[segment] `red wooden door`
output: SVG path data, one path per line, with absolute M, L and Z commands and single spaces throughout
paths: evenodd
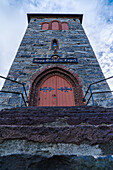
M 75 104 L 73 90 L 71 83 L 67 80 L 60 76 L 56 75 L 54 76 L 52 76 L 47 79 L 40 85 L 39 90 L 39 97 L 38 97 L 39 99 L 37 103 L 37 106 L 75 106 Z

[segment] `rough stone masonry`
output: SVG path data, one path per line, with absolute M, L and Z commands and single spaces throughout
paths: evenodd
M 43 170 L 41 169 L 52 170 L 70 170 L 68 169 L 76 170 L 80 169 L 94 170 L 99 169 L 112 170 L 113 168 L 113 108 L 104 108 L 106 107 L 111 107 L 112 101 L 108 100 L 109 95 L 103 94 L 99 94 L 94 97 L 96 105 L 103 105 L 105 107 L 96 106 L 84 106 L 62 107 L 18 107 L 20 102 L 21 94 L 4 93 L 0 93 L 0 109 L 6 108 L 0 111 L 0 169 L 17 170 L 30 169 Z M 45 71 L 55 67 L 56 69 L 61 68 L 79 76 L 80 81 L 82 86 L 83 94 L 84 95 L 90 83 L 103 79 L 104 77 L 94 53 L 85 33 L 82 26 L 82 15 L 57 14 L 28 14 L 28 18 L 29 24 L 10 70 L 8 76 L 8 78 L 24 83 L 28 96 L 31 87 L 32 77 L 36 74 L 39 76 Z M 46 64 L 48 63 L 42 64 L 33 63 L 33 58 L 51 58 L 55 51 L 51 49 L 51 43 L 53 39 L 58 39 L 59 47 L 57 53 L 60 58 L 78 58 L 78 64 L 72 63 Z M 63 22 L 68 22 L 69 26 L 69 30 L 41 30 L 42 26 L 41 23 L 46 22 L 50 22 L 53 20 L 57 20 Z M 6 80 L 2 90 L 16 91 L 21 92 L 22 90 L 22 85 Z M 105 90 L 110 90 L 106 82 L 92 86 L 94 91 Z
M 0 112 L 0 169 L 4 170 L 5 169 L 13 170 L 18 169 L 18 170 L 29 169 L 53 169 L 57 170 L 64 169 L 70 169 L 74 170 L 79 169 L 95 169 L 93 170 L 100 169 L 100 170 L 107 169 L 113 170 L 113 121 L 113 108 L 108 108 L 110 109 L 99 107 L 77 106 L 75 107 L 45 107 L 37 109 L 37 107 L 29 107 L 6 109 Z
M 101 69 L 95 55 L 86 35 L 82 26 L 82 15 L 64 15 L 66 16 L 60 15 L 49 15 L 45 14 L 41 15 L 37 14 L 32 15 L 28 14 L 28 18 L 29 22 L 27 29 L 18 50 L 15 58 L 8 74 L 8 78 L 18 81 L 25 84 L 26 91 L 29 97 L 29 91 L 32 80 L 32 76 L 36 73 L 41 71 L 41 70 L 50 66 L 54 66 L 54 64 L 41 64 L 33 63 L 33 58 L 51 58 L 54 52 L 51 48 L 51 43 L 54 38 L 58 40 L 59 46 L 59 50 L 57 50 L 57 53 L 60 58 L 78 58 L 78 64 L 66 63 L 60 64 L 56 64 L 56 65 L 66 68 L 73 73 L 78 74 L 81 81 L 82 86 L 83 94 L 84 95 L 90 83 L 104 79 L 104 77 Z M 20 95 L 18 94 L 5 93 L 0 93 L 0 108 L 8 108 L 15 107 L 19 106 L 20 100 Z M 68 22 L 69 26 L 69 30 L 41 30 L 41 22 L 49 22 L 53 20 L 57 20 L 63 22 Z M 109 94 L 99 94 L 94 96 L 96 106 L 97 105 L 101 105 L 105 107 L 110 107 L 112 102 L 109 96 L 112 96 Z M 8 91 L 6 90 L 13 91 L 22 92 L 22 85 L 12 82 L 6 80 L 2 89 L 3 90 Z M 103 82 L 93 86 L 93 92 L 98 91 L 108 91 L 110 90 L 106 82 Z

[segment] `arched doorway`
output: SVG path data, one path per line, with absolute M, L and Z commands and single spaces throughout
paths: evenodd
M 37 103 L 37 106 L 75 106 L 74 96 L 73 89 L 73 88 L 70 82 L 61 76 L 57 75 L 52 75 L 54 76 L 51 76 L 41 83 L 38 90 L 39 91 Z
M 56 67 L 48 68 L 43 71 L 39 73 L 37 72 L 32 78 L 32 83 L 30 88 L 29 99 L 29 106 L 80 106 L 84 105 L 83 100 L 83 94 L 80 82 L 78 76 L 70 73 L 70 72 L 65 69 L 65 70 L 62 68 L 58 66 Z

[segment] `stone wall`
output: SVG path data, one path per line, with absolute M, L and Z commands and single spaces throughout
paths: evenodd
M 72 71 L 80 76 L 82 83 L 82 88 L 85 95 L 85 93 L 90 83 L 100 80 L 104 78 L 103 74 L 90 44 L 85 33 L 81 24 L 76 22 L 72 19 L 61 18 L 57 18 L 56 20 L 65 21 L 69 23 L 69 30 L 41 30 L 41 23 L 46 21 L 50 22 L 52 19 L 51 18 L 37 19 L 32 18 L 29 23 L 26 31 L 19 48 L 13 63 L 11 67 L 9 72 L 8 77 L 12 79 L 20 82 L 24 82 L 27 90 L 27 94 L 29 95 L 29 90 L 31 81 L 31 77 L 37 72 L 52 64 L 39 64 L 33 63 L 33 58 L 45 58 L 49 57 L 50 58 L 54 53 L 54 52 L 51 48 L 51 41 L 55 38 L 57 39 L 59 43 L 59 47 L 58 54 L 61 58 L 66 58 L 77 57 L 78 59 L 78 64 L 58 64 L 58 66 L 62 65 L 66 67 L 71 71 Z M 0 94 L 0 97 L 1 109 L 5 107 L 9 108 L 11 107 L 15 107 L 19 106 L 20 95 L 12 94 Z M 101 94 L 97 94 L 99 95 L 95 95 L 95 99 L 96 105 L 102 105 L 106 107 L 111 106 L 112 101 L 108 100 L 109 96 L 110 95 Z M 22 89 L 21 85 L 15 84 L 11 82 L 7 81 L 6 80 L 2 90 L 22 91 Z M 97 85 L 93 85 L 93 91 L 101 91 L 110 90 L 106 82 Z M 101 102 L 101 97 L 105 98 L 102 100 L 105 102 Z

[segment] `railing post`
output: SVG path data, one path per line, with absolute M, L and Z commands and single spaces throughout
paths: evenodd
M 19 107 L 22 107 L 22 100 L 23 100 L 22 96 L 24 91 L 24 87 L 22 85 L 22 92 L 20 100 L 20 104 Z
M 21 94 L 21 97 L 19 107 L 23 106 L 22 105 L 23 99 L 26 107 L 26 102 L 24 98 L 24 95 L 23 94 L 25 90 L 25 93 L 27 101 L 28 101 L 28 99 L 26 91 L 24 84 L 25 83 L 21 83 L 15 80 L 9 79 L 11 78 L 6 78 L 2 76 L 0 76 L 0 78 L 2 78 L 9 81 L 19 84 L 23 86 L 22 89 L 22 93 L 16 92 L 17 93 L 8 91 L 7 92 L 7 93 L 10 93 Z M 0 92 L 2 92 L 4 91 L 1 91 Z M 7 91 L 5 91 L 4 92 L 5 92 Z
M 93 95 L 91 86 L 90 85 L 90 89 L 92 100 L 93 106 L 95 106 L 94 98 Z

